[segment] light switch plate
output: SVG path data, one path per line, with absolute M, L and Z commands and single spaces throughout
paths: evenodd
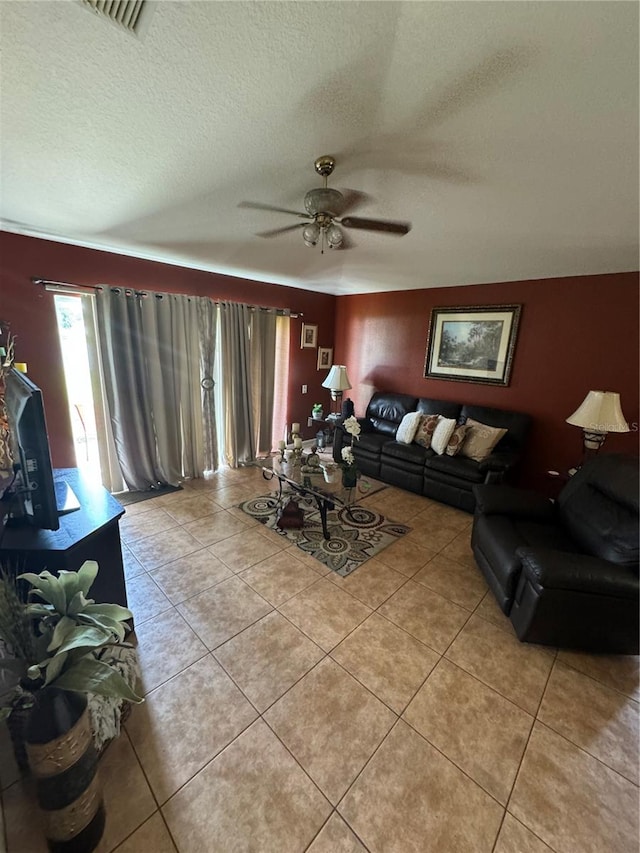
M 302 394 L 307 394 L 308 392 L 308 386 L 305 384 L 303 384 L 302 387 Z

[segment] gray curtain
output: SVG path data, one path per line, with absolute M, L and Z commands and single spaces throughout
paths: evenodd
M 251 358 L 249 332 L 251 309 L 247 304 L 228 302 L 220 302 L 220 388 L 221 410 L 223 414 L 223 433 L 222 440 L 225 463 L 232 467 L 236 467 L 255 458 L 255 446 L 252 405 L 253 395 L 251 377 Z
M 219 409 L 223 414 L 222 451 L 225 463 L 232 467 L 252 461 L 260 454 L 269 453 L 272 448 L 272 423 L 273 419 L 277 312 L 273 310 L 255 309 L 243 304 L 224 302 L 220 304 L 220 322 Z
M 182 478 L 200 476 L 204 467 L 204 452 L 200 376 L 200 350 L 198 330 L 198 298 L 172 294 L 149 294 L 144 298 L 128 291 L 106 288 L 96 295 L 96 315 L 104 375 L 104 381 L 117 455 L 125 482 L 130 489 L 143 490 L 162 484 L 176 485 Z
M 255 449 L 258 456 L 268 454 L 272 448 L 273 415 L 276 357 L 276 334 L 277 314 L 275 310 L 256 309 L 251 315 L 250 330 L 251 369 L 252 385 L 252 408 L 254 420 Z
M 200 365 L 202 405 L 203 463 L 204 471 L 214 471 L 218 468 L 219 462 L 217 431 L 215 411 L 215 389 L 217 332 L 219 313 L 219 306 L 209 299 L 199 299 L 197 303 L 198 313 L 198 327 L 200 347 Z

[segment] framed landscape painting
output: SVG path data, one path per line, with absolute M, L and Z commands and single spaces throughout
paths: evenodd
M 496 305 L 443 308 L 433 308 L 431 315 L 428 335 L 424 377 L 433 378 L 508 386 L 521 310 L 521 305 Z

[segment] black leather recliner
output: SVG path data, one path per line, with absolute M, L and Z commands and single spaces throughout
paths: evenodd
M 629 456 L 602 454 L 590 460 L 576 473 L 562 490 L 555 503 L 537 494 L 501 485 L 480 485 L 475 487 L 476 506 L 472 534 L 472 548 L 477 562 L 503 611 L 509 616 L 520 640 L 602 652 L 637 654 L 639 650 L 639 460 Z

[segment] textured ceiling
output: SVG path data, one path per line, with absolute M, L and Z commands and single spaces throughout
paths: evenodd
M 1 80 L 2 228 L 204 269 L 339 294 L 623 271 L 638 269 L 638 5 L 633 2 L 156 2 L 141 38 L 120 31 L 77 2 L 28 2 L 0 2 L 2 58 Z M 313 169 L 314 158 L 327 152 L 338 159 L 330 187 L 358 189 L 368 195 L 357 215 L 411 221 L 413 229 L 405 238 L 349 230 L 353 248 L 327 252 L 306 248 L 298 231 L 267 240 L 254 234 L 296 222 L 285 214 L 237 208 L 246 199 L 302 211 L 304 192 L 320 183 Z

